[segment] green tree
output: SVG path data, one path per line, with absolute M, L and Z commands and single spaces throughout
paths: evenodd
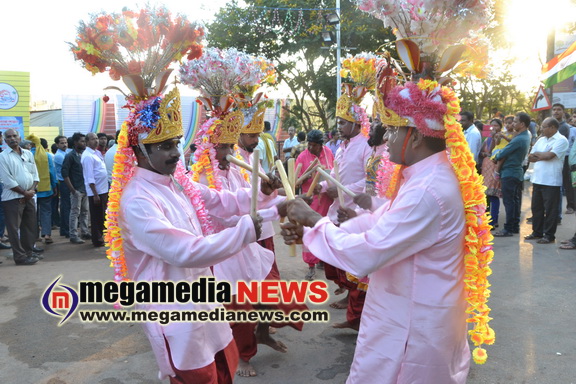
M 290 103 L 286 110 L 298 120 L 300 126 L 306 130 L 317 128 L 328 130 L 332 127 L 337 96 L 336 83 L 336 53 L 333 46 L 327 46 L 322 42 L 321 31 L 334 32 L 336 28 L 325 23 L 324 16 L 334 11 L 323 0 L 245 0 L 245 6 L 240 6 L 236 0 L 221 8 L 213 22 L 207 26 L 207 35 L 208 45 L 223 48 L 233 47 L 251 54 L 264 56 L 276 63 L 279 81 L 287 85 L 291 92 Z M 341 46 L 354 48 L 351 54 L 367 51 L 375 52 L 380 46 L 395 39 L 390 30 L 384 27 L 382 22 L 358 10 L 353 1 L 343 0 L 341 6 Z M 318 8 L 323 10 L 297 10 L 300 8 Z

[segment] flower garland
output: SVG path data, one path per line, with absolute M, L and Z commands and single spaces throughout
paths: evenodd
M 199 182 L 201 174 L 205 174 L 208 182 L 208 187 L 220 191 L 222 188 L 221 182 L 215 174 L 215 170 L 218 169 L 218 163 L 216 160 L 216 152 L 213 143 L 210 142 L 210 137 L 212 137 L 215 131 L 221 125 L 222 121 L 216 117 L 212 117 L 201 126 L 196 141 L 197 149 L 194 156 L 195 163 L 192 167 L 192 181 Z
M 178 183 L 182 186 L 186 195 L 190 200 L 196 212 L 196 214 L 201 224 L 202 231 L 204 236 L 210 235 L 214 233 L 213 225 L 209 217 L 209 214 L 205 207 L 205 203 L 200 193 L 199 189 L 195 187 L 190 178 L 186 173 L 186 170 L 182 163 L 183 162 L 178 162 L 174 177 Z
M 396 196 L 400 185 L 400 178 L 403 167 L 390 161 L 390 155 L 386 146 L 381 159 L 380 165 L 378 168 L 377 173 L 376 190 L 380 198 L 385 198 L 391 199 Z
M 111 262 L 110 266 L 114 268 L 116 281 L 128 280 L 123 247 L 123 240 L 121 234 L 121 229 L 118 223 L 118 215 L 120 208 L 120 200 L 124 189 L 134 172 L 134 165 L 136 161 L 134 154 L 128 143 L 128 121 L 125 121 L 122 125 L 118 140 L 118 145 L 116 153 L 114 157 L 114 164 L 112 174 L 112 181 L 108 197 L 108 204 L 106 214 L 104 237 L 107 247 L 107 257 Z
M 447 87 L 441 87 L 442 100 L 447 101 L 447 111 L 444 117 L 444 124 L 446 129 L 445 138 L 450 160 L 460 183 L 460 187 L 465 209 L 465 254 L 464 258 L 465 268 L 464 282 L 468 305 L 466 313 L 470 315 L 467 321 L 474 324 L 473 329 L 469 331 L 470 339 L 476 347 L 473 352 L 474 361 L 478 364 L 484 364 L 487 359 L 487 351 L 482 348 L 482 344 L 492 345 L 495 340 L 495 333 L 488 324 L 491 319 L 489 315 L 491 310 L 486 303 L 490 294 L 488 277 L 492 272 L 490 266 L 494 255 L 492 244 L 493 237 L 490 232 L 489 216 L 486 212 L 484 188 L 482 181 L 482 177 L 478 175 L 473 158 L 464 136 L 461 126 L 456 119 L 460 109 L 459 101 L 453 90 Z M 430 90 L 436 88 L 438 83 L 428 80 L 420 80 L 418 87 L 422 90 Z
M 244 179 L 249 183 L 251 182 L 251 179 L 249 173 L 248 175 L 248 171 L 241 167 L 237 167 L 239 170 Z M 234 147 L 234 157 L 238 159 L 239 160 L 244 161 L 244 159 L 241 154 L 240 151 L 239 146 L 236 144 Z
M 364 108 L 359 105 L 355 104 L 353 104 L 351 108 L 353 113 L 356 120 L 356 121 L 360 122 L 361 128 L 361 134 L 365 137 L 369 137 L 370 126 L 370 122 L 366 112 Z

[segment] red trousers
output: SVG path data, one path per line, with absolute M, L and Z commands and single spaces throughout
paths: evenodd
M 165 338 L 167 350 L 170 357 L 170 363 L 176 375 L 175 377 L 170 377 L 170 384 L 232 384 L 234 379 L 238 364 L 238 352 L 234 340 L 214 356 L 214 362 L 204 367 L 197 369 L 181 371 L 174 366 L 171 356 L 169 345 Z
M 359 326 L 362 312 L 366 296 L 366 292 L 359 289 L 349 290 L 349 297 L 346 316 L 347 322 L 354 326 Z

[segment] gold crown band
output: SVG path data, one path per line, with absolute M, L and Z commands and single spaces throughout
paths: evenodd
M 180 105 L 180 95 L 178 89 L 174 87 L 162 100 L 158 109 L 159 119 L 157 123 L 156 128 L 151 130 L 146 138 L 142 140 L 142 144 L 149 144 L 162 142 L 166 140 L 181 136 L 184 134 L 182 124 Z
M 246 134 L 258 134 L 263 132 L 264 126 L 266 107 L 261 105 L 254 114 L 251 121 L 246 125 L 242 128 L 241 133 Z
M 238 110 L 233 112 L 226 114 L 220 117 L 220 125 L 215 131 L 210 140 L 213 144 L 237 144 L 239 136 L 243 126 L 244 122 L 244 117 L 241 111 Z

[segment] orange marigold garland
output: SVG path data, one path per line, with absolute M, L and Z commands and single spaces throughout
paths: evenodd
M 118 217 L 120 206 L 120 202 L 124 188 L 132 176 L 134 171 L 135 157 L 132 149 L 128 144 L 128 122 L 125 121 L 122 125 L 119 137 L 117 150 L 114 159 L 114 163 L 112 175 L 112 183 L 110 187 L 106 217 L 104 238 L 107 246 L 107 258 L 111 260 L 111 267 L 114 268 L 116 281 L 128 280 L 123 248 L 123 242 L 121 234 L 121 230 L 118 224 Z
M 221 190 L 222 188 L 221 182 L 215 174 L 215 170 L 219 168 L 216 159 L 214 144 L 209 141 L 216 129 L 218 129 L 222 122 L 219 118 L 213 117 L 205 122 L 201 127 L 197 135 L 196 146 L 197 144 L 197 149 L 195 153 L 195 163 L 192 167 L 192 180 L 199 183 L 201 175 L 205 175 L 207 179 L 208 187 L 212 189 Z
M 237 167 L 244 179 L 250 184 L 251 180 L 249 173 L 245 169 L 241 167 Z M 236 144 L 234 147 L 234 157 L 238 159 L 239 160 L 244 161 L 244 159 L 241 154 L 240 151 L 239 146 Z
M 474 161 L 462 131 L 461 127 L 456 118 L 460 111 L 459 101 L 452 89 L 442 86 L 441 91 L 442 99 L 447 101 L 447 111 L 444 117 L 444 123 L 446 130 L 445 136 L 451 162 L 459 181 L 465 209 L 465 254 L 464 258 L 465 268 L 464 282 L 468 305 L 466 312 L 470 315 L 468 322 L 473 323 L 473 329 L 469 330 L 470 339 L 475 346 L 473 357 L 476 364 L 484 364 L 487 359 L 487 352 L 482 348 L 483 344 L 492 345 L 495 340 L 495 333 L 488 324 L 491 319 L 489 315 L 490 309 L 487 304 L 490 293 L 488 277 L 492 272 L 490 266 L 494 256 L 492 244 L 493 237 L 490 232 L 489 217 L 486 212 L 484 188 L 482 181 L 482 177 L 477 173 Z M 427 89 L 436 87 L 437 83 L 430 80 L 422 80 L 418 83 L 419 89 Z

